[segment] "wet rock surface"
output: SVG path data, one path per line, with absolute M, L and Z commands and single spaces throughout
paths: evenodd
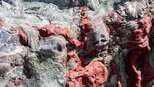
M 0 87 L 153 87 L 154 85 L 154 22 L 154 0 L 0 0 Z

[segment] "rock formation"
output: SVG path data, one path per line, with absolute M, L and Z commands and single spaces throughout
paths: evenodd
M 154 85 L 154 15 L 154 0 L 0 0 L 0 87 L 153 87 Z

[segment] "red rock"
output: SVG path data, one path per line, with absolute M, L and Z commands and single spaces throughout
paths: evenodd
M 122 48 L 135 48 L 129 52 L 126 58 L 126 65 L 125 69 L 127 74 L 128 75 L 130 84 L 129 85 L 128 83 L 129 87 L 141 87 L 141 82 L 143 87 L 145 86 L 147 82 L 151 81 L 154 77 L 154 75 L 149 69 L 146 62 L 146 59 L 150 51 L 149 41 L 148 39 L 148 35 L 151 29 L 152 25 L 150 15 L 149 17 L 148 12 L 141 20 L 139 23 L 140 25 L 139 29 L 136 29 L 131 31 L 132 35 L 129 39 L 131 41 L 127 43 L 123 45 L 122 44 Z M 115 30 L 120 38 L 121 43 L 122 42 L 122 38 L 123 36 L 121 32 L 120 32 L 118 28 L 121 26 L 125 26 L 127 24 L 122 24 L 120 21 L 120 17 L 119 15 L 117 19 L 113 24 L 113 26 Z M 105 17 L 104 17 L 103 21 L 106 26 L 106 28 L 111 35 L 111 31 L 107 29 L 109 28 L 106 24 L 106 18 L 112 18 L 114 14 L 114 12 L 112 12 L 112 13 Z M 140 68 L 143 72 L 142 72 L 136 68 Z M 111 72 L 111 76 L 113 74 L 112 70 Z M 145 75 L 141 76 L 141 74 L 142 73 Z M 142 63 L 139 63 L 139 59 L 140 61 Z M 142 77 L 142 81 L 141 79 Z
M 79 42 L 78 40 L 78 44 L 81 44 L 79 46 L 83 47 L 81 48 L 86 48 L 85 44 L 87 35 L 91 29 L 92 28 L 92 24 L 87 18 L 84 13 L 84 12 L 88 10 L 88 8 L 84 6 L 82 7 L 81 8 L 81 12 L 80 23 L 80 27 L 83 32 L 82 34 L 82 38 Z
M 84 6 L 82 7 L 81 8 L 81 15 L 83 16 L 85 11 L 88 11 L 88 7 Z
M 82 64 L 83 62 L 82 58 L 79 58 L 75 50 L 75 49 L 67 53 L 68 57 L 67 63 L 68 61 L 69 63 L 69 61 L 72 57 L 76 60 L 78 65 L 76 67 L 74 70 L 69 70 L 69 72 L 68 72 L 66 77 L 72 82 L 67 81 L 67 85 L 65 86 L 70 87 L 75 87 L 73 86 L 82 87 L 103 87 L 106 80 L 107 80 L 108 72 L 105 66 L 100 62 L 96 61 L 97 62 L 92 62 L 86 66 L 83 66 Z M 81 21 L 80 27 L 83 32 L 82 35 L 82 39 L 80 40 L 75 40 L 73 41 L 75 45 L 75 47 L 79 47 L 84 48 L 87 46 L 85 44 L 87 35 L 89 32 L 92 26 L 92 24 L 87 18 L 84 13 L 84 12 L 88 10 L 88 8 L 84 6 L 84 7 L 80 8 L 83 10 L 81 10 L 81 14 L 80 23 Z M 73 84 L 70 83 L 73 82 Z
M 125 70 L 129 78 L 129 80 L 131 83 L 130 82 L 130 87 L 141 87 L 141 74 L 140 70 L 137 70 L 137 65 L 138 67 L 137 62 L 137 61 L 139 53 L 137 52 L 139 52 L 138 49 L 134 49 L 127 54 L 128 56 L 127 55 L 125 62 L 126 60 L 126 63 Z
M 128 74 L 131 72 L 131 76 L 130 74 L 129 77 L 133 83 L 134 85 L 136 84 L 137 86 L 135 87 L 140 87 L 141 85 L 141 80 L 140 80 L 142 77 L 142 85 L 143 87 L 145 86 L 147 82 L 151 81 L 154 77 L 154 75 L 149 69 L 146 62 L 146 59 L 150 51 L 149 41 L 147 37 L 147 36 L 151 29 L 152 25 L 150 17 L 149 17 L 147 13 L 142 20 L 141 25 L 140 23 L 140 28 L 136 30 L 132 31 L 132 36 L 130 40 L 133 41 L 141 41 L 138 43 L 128 43 L 122 47 L 135 47 L 129 55 L 133 55 L 131 56 L 130 56 L 128 60 L 125 60 L 130 62 L 126 64 L 127 69 L 125 70 L 129 70 L 125 72 Z M 137 70 L 137 67 L 140 67 L 142 70 L 144 75 L 145 76 L 141 77 L 141 71 Z M 141 60 L 141 64 L 138 63 L 137 60 Z M 137 81 L 133 82 L 134 80 L 135 78 L 136 80 Z M 135 76 L 132 75 L 133 72 Z
M 19 31 L 19 35 L 21 36 L 22 41 L 24 45 L 28 46 L 28 36 L 26 32 L 21 28 L 15 28 Z
M 27 83 L 23 81 L 19 79 L 18 79 L 16 85 L 16 86 L 25 85 Z
M 108 73 L 107 69 L 106 68 L 101 62 L 97 61 L 93 62 L 92 62 L 86 66 L 79 69 L 77 69 L 78 67 L 75 68 L 75 70 L 70 70 L 67 75 L 67 76 L 71 82 L 73 82 L 74 85 L 78 87 L 103 87 L 103 86 L 107 79 Z M 70 84 L 69 80 L 67 83 L 68 87 L 72 87 Z
M 8 86 L 9 87 L 15 86 L 14 85 L 15 80 L 13 78 L 11 82 Z
M 117 64 L 112 63 L 110 66 L 111 66 L 111 70 L 110 75 L 111 76 L 115 74 L 119 74 L 120 70 Z
M 40 34 L 40 36 L 44 37 L 48 37 L 52 35 L 61 35 L 68 39 L 69 43 L 71 43 L 73 47 L 78 47 L 85 48 L 85 44 L 87 35 L 89 32 L 92 26 L 92 24 L 86 17 L 83 13 L 89 9 L 85 7 L 85 6 L 81 8 L 82 10 L 81 9 L 81 14 L 80 23 L 81 21 L 80 27 L 83 32 L 82 34 L 82 38 L 81 40 L 77 40 L 73 41 L 72 38 L 71 29 L 67 28 L 63 28 L 60 26 L 49 24 L 51 25 L 47 25 L 43 27 L 39 28 L 36 26 L 33 27 L 38 30 Z M 51 27 L 53 30 L 54 31 L 51 31 Z
M 38 30 L 40 35 L 40 36 L 44 37 L 48 37 L 52 35 L 61 35 L 68 39 L 69 43 L 70 43 L 74 46 L 72 39 L 71 30 L 68 28 L 63 28 L 60 26 L 49 24 L 51 25 L 47 25 L 43 27 L 39 28 L 36 26 L 33 27 Z M 50 30 L 53 29 L 53 31 Z
M 122 87 L 121 82 L 119 80 L 116 85 L 112 86 L 115 87 Z
M 2 21 L 0 19 L 0 29 L 3 25 L 4 26 Z

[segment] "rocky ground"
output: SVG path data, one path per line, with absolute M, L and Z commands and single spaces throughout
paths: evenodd
M 0 0 L 0 87 L 154 87 L 154 18 L 154 0 Z

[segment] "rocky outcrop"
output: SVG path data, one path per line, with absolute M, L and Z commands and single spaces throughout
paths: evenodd
M 154 59 L 153 55 L 154 31 L 154 4 L 153 0 L 0 0 L 0 87 L 154 87 L 154 69 L 153 65 Z

